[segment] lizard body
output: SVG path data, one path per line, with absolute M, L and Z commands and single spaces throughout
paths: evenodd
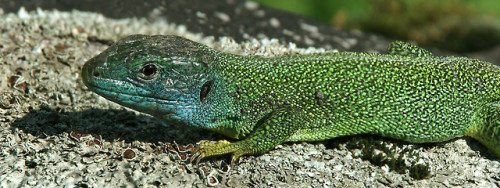
M 421 48 L 402 42 L 392 42 L 387 54 L 345 52 L 287 56 L 271 58 L 241 56 L 220 52 L 205 46 L 177 36 L 155 36 L 133 35 L 119 41 L 84 65 L 82 76 L 84 83 L 92 90 L 110 100 L 130 108 L 150 114 L 168 123 L 204 128 L 241 140 L 233 143 L 226 141 L 201 144 L 195 155 L 199 159 L 210 156 L 232 153 L 234 161 L 244 154 L 264 153 L 284 142 L 295 141 L 318 141 L 347 135 L 372 134 L 413 142 L 439 142 L 462 136 L 470 136 L 478 140 L 498 156 L 500 156 L 500 67 L 483 61 L 464 57 L 436 56 Z

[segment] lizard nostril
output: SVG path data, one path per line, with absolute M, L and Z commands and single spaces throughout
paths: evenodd
M 95 77 L 99 77 L 100 75 L 99 71 L 97 70 L 93 70 L 92 75 Z

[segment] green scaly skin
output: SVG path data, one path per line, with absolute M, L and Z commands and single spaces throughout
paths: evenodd
M 430 52 L 407 43 L 399 42 L 392 43 L 386 54 L 346 52 L 287 56 L 271 58 L 240 56 L 217 51 L 205 46 L 177 36 L 154 36 L 134 35 L 121 40 L 85 64 L 82 73 L 83 82 L 93 91 L 112 101 L 133 109 L 150 114 L 168 123 L 203 128 L 221 133 L 229 137 L 242 140 L 232 143 L 224 140 L 217 143 L 205 143 L 200 145 L 193 158 L 199 160 L 205 157 L 232 153 L 233 162 L 243 155 L 264 153 L 284 142 L 297 141 L 318 141 L 347 135 L 372 134 L 418 143 L 443 141 L 466 135 L 477 139 L 496 155 L 500 157 L 500 67 L 475 59 L 448 56 L 444 57 L 434 56 Z

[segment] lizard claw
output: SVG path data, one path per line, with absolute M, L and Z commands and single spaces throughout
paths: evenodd
M 206 157 L 204 150 L 201 148 L 206 144 L 202 143 L 196 147 L 193 152 L 193 154 L 190 160 L 190 163 L 193 163 L 194 160 L 195 162 L 194 164 L 197 166 L 198 165 L 200 160 Z
M 242 149 L 243 143 L 240 142 L 232 143 L 226 140 L 222 140 L 215 143 L 205 142 L 198 145 L 194 151 L 194 153 L 191 158 L 190 162 L 193 163 L 193 160 L 195 163 L 193 164 L 197 165 L 201 159 L 212 156 L 222 155 L 224 154 L 233 153 L 231 160 L 231 168 L 233 168 L 235 163 L 237 163 L 239 158 L 243 155 L 250 152 Z

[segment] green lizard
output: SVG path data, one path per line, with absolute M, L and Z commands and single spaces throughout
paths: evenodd
M 241 140 L 236 142 L 222 141 L 215 143 L 202 143 L 193 157 L 197 162 L 202 158 L 215 155 L 232 154 L 232 165 L 241 155 L 265 153 L 283 142 L 304 141 L 317 141 L 349 135 L 372 134 L 418 143 L 443 141 L 464 135 L 474 137 L 500 158 L 500 67 L 475 59 L 448 56 L 444 57 L 435 56 L 423 49 L 404 42 L 394 42 L 389 46 L 387 54 L 345 52 L 287 56 L 272 58 L 241 56 L 220 52 L 195 42 L 176 36 L 155 36 L 133 35 L 119 41 L 97 56 L 89 60 L 83 67 L 82 78 L 88 88 L 110 100 L 138 111 L 150 114 L 168 123 L 204 128 Z

